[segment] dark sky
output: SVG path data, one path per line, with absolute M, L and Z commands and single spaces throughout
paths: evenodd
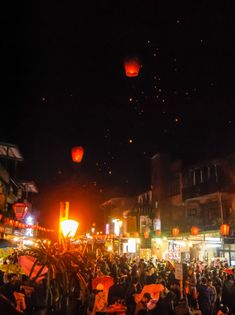
M 36 1 L 28 5 L 20 2 L 2 12 L 2 53 L 2 72 L 3 87 L 1 107 L 5 111 L 1 118 L 1 140 L 18 144 L 25 158 L 24 162 L 19 171 L 19 176 L 35 180 L 41 192 L 38 197 L 37 206 L 43 213 L 49 192 L 57 196 L 58 200 L 63 197 L 77 200 L 77 187 L 83 187 L 94 208 L 101 201 L 113 195 L 124 195 L 137 193 L 148 187 L 150 157 L 157 152 L 169 152 L 173 158 L 178 157 L 193 161 L 234 151 L 235 127 L 235 84 L 234 1 L 125 1 L 112 1 L 104 0 L 87 2 L 51 1 L 44 2 Z M 139 57 L 143 66 L 137 78 L 126 78 L 123 66 L 123 59 L 130 55 Z M 74 165 L 71 160 L 70 151 L 74 145 L 82 145 L 86 151 L 81 165 Z M 66 196 L 56 193 L 67 190 Z M 69 186 L 74 188 L 69 192 Z

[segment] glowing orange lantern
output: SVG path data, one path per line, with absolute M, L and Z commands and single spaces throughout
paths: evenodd
M 228 236 L 230 231 L 230 228 L 228 224 L 222 224 L 220 227 L 220 232 L 222 236 Z
M 191 234 L 194 235 L 198 235 L 199 231 L 199 228 L 196 226 L 192 226 L 190 232 L 191 230 Z
M 150 232 L 146 231 L 144 233 L 144 238 L 148 239 L 147 238 L 149 237 L 149 233 Z
M 139 237 L 139 233 L 138 232 L 134 232 L 134 237 L 137 238 Z
M 73 147 L 72 150 L 72 158 L 73 162 L 80 163 L 82 161 L 84 153 L 84 151 L 83 147 L 79 146 L 75 147 Z
M 172 229 L 172 234 L 175 238 L 176 237 L 179 235 L 179 228 L 176 227 Z
M 160 236 L 161 234 L 161 230 L 156 230 L 155 233 L 156 236 Z
M 138 76 L 141 65 L 141 64 L 138 58 L 134 57 L 135 58 L 126 58 L 124 62 L 124 64 L 126 76 L 130 77 L 134 77 Z

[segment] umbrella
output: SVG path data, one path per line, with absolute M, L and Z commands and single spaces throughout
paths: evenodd
M 161 292 L 165 289 L 164 288 L 162 284 L 151 284 L 149 285 L 145 285 L 142 290 L 141 293 L 137 294 L 135 294 L 134 299 L 135 297 L 135 302 L 138 303 L 141 301 L 144 294 L 144 293 L 148 293 L 151 294 L 151 295 L 154 300 L 158 300 Z
M 102 277 L 98 277 L 92 280 L 92 288 L 95 289 L 98 284 L 103 284 L 104 286 L 104 291 L 105 291 L 107 295 L 109 290 L 109 289 L 114 283 L 113 278 L 109 276 L 100 276 Z
M 228 269 L 223 269 L 225 270 L 223 271 L 229 275 L 233 275 L 233 269 L 227 268 Z
M 18 262 L 19 264 L 23 269 L 26 275 L 29 276 L 30 273 L 35 261 L 35 258 L 30 256 L 21 256 L 18 258 Z M 31 278 L 32 279 L 37 275 L 40 270 L 42 266 L 43 265 L 36 264 L 38 265 L 35 265 L 32 273 Z M 45 266 L 41 271 L 36 280 L 36 282 L 37 282 L 43 279 L 45 274 L 48 270 L 49 269 Z

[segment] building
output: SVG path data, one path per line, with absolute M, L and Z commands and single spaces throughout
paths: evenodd
M 25 230 L 17 228 L 13 224 L 14 220 L 24 223 L 24 218 L 27 210 L 28 215 L 32 209 L 32 204 L 30 201 L 31 193 L 37 193 L 38 191 L 36 186 L 33 181 L 20 181 L 16 178 L 16 174 L 18 163 L 23 161 L 23 157 L 19 150 L 17 146 L 13 144 L 4 143 L 0 143 L 0 229 L 1 237 L 7 237 L 25 234 Z M 27 230 L 31 230 L 29 236 L 33 236 L 32 229 L 25 229 L 29 233 Z M 32 222 L 29 224 L 34 224 L 37 222 Z
M 182 161 L 170 161 L 169 156 L 162 154 L 158 154 L 152 157 L 152 171 L 151 182 L 153 194 L 153 203 L 154 203 L 161 221 L 161 228 L 162 234 L 168 236 L 173 247 L 181 247 L 178 251 L 191 258 L 210 259 L 215 256 L 224 257 L 229 261 L 235 264 L 235 246 L 234 242 L 235 216 L 235 155 L 231 155 L 224 158 L 205 161 L 196 165 L 184 165 Z M 222 239 L 219 231 L 221 223 L 226 223 L 230 225 L 231 232 L 229 236 Z M 191 227 L 195 225 L 198 229 L 198 235 L 190 235 Z M 177 229 L 179 235 L 172 236 L 172 228 Z

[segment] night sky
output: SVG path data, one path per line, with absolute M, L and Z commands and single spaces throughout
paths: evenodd
M 110 197 L 136 194 L 149 187 L 150 157 L 159 152 L 169 152 L 173 158 L 181 157 L 189 163 L 234 152 L 235 126 L 235 82 L 234 1 L 122 1 L 116 2 L 105 0 L 73 4 L 68 1 L 37 1 L 28 5 L 21 2 L 2 12 L 2 53 L 2 90 L 1 141 L 17 144 L 25 158 L 18 171 L 18 177 L 34 180 L 38 185 L 40 193 L 35 200 L 35 208 L 41 212 L 41 220 L 47 223 L 47 213 L 51 212 L 55 218 L 59 199 L 69 199 L 72 203 L 72 213 L 82 221 L 81 208 L 86 210 L 86 224 L 90 224 L 98 210 L 99 203 Z M 123 59 L 131 55 L 140 58 L 142 65 L 138 78 L 129 78 L 124 75 Z M 82 164 L 72 164 L 70 150 L 75 145 L 81 145 L 86 150 Z

